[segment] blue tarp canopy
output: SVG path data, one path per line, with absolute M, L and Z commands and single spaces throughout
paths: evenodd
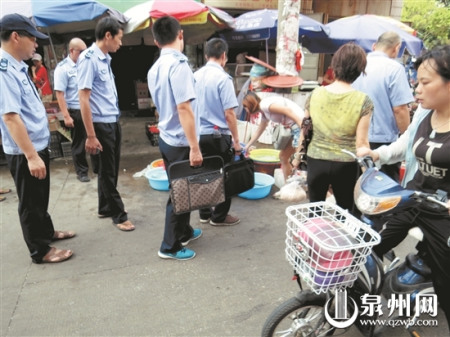
M 2 1 L 1 6 L 2 16 L 11 13 L 18 13 L 30 18 L 35 22 L 38 27 L 44 28 L 43 31 L 47 33 L 57 33 L 61 34 L 94 29 L 96 24 L 96 20 L 106 15 L 112 16 L 124 23 L 128 20 L 121 13 L 109 7 L 94 0 L 26 0 L 24 1 Z
M 35 1 L 31 1 L 32 7 L 33 18 L 37 26 L 42 27 L 48 27 L 64 23 L 86 21 L 92 20 L 104 14 L 109 9 L 104 5 L 100 4 L 95 1 L 57 0 Z

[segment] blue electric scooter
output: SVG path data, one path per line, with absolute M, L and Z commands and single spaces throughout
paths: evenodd
M 336 335 L 344 335 L 351 326 L 356 326 L 364 336 L 374 336 L 382 333 L 384 326 L 373 324 L 367 324 L 368 319 L 374 322 L 379 318 L 376 313 L 370 315 L 362 309 L 364 303 L 360 301 L 369 295 L 380 296 L 385 306 L 392 295 L 410 296 L 411 304 L 417 295 L 435 294 L 430 277 L 431 271 L 425 262 L 427 253 L 419 241 L 417 254 L 409 253 L 402 264 L 397 257 L 386 267 L 374 253 L 368 255 L 353 284 L 345 289 L 348 300 L 340 303 L 345 303 L 344 307 L 337 305 L 338 300 L 342 295 L 342 290 L 337 283 L 334 287 L 325 288 L 324 292 L 314 289 L 315 284 L 311 282 L 311 275 L 306 275 L 294 267 L 295 278 L 301 290 L 297 295 L 278 306 L 266 320 L 262 332 L 262 337 L 277 336 L 314 337 Z M 436 211 L 447 210 L 445 193 L 430 194 L 405 189 L 375 167 L 371 157 L 359 158 L 348 152 L 359 164 L 364 171 L 355 185 L 355 204 L 364 215 L 363 222 L 370 226 L 376 226 L 387 215 L 418 204 Z M 403 325 L 412 336 L 419 337 L 420 334 L 415 327 L 417 316 L 413 313 L 408 317 L 390 317 L 391 322 L 408 322 Z M 353 313 L 357 312 L 352 325 L 347 326 L 329 318 L 341 313 Z M 307 254 L 303 254 L 293 262 L 305 263 L 299 259 L 310 259 Z M 326 219 L 330 211 L 324 210 L 322 218 Z M 311 203 L 308 209 L 309 214 L 316 203 Z M 322 203 L 317 209 L 326 209 L 326 204 Z M 302 244 L 301 249 L 308 251 L 309 246 Z M 314 211 L 314 216 L 321 215 L 320 211 Z M 290 249 L 288 236 L 286 252 Z M 302 281 L 310 287 L 303 289 Z M 290 215 L 287 209 L 288 220 Z

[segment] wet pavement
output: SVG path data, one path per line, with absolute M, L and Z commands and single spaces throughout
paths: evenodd
M 286 219 L 284 212 L 289 203 L 268 197 L 260 200 L 233 199 L 231 212 L 241 218 L 241 224 L 229 227 L 214 227 L 199 222 L 198 212 L 192 212 L 191 225 L 204 229 L 203 237 L 188 244 L 198 255 L 191 261 L 162 260 L 157 255 L 163 233 L 165 209 L 168 193 L 151 189 L 145 177 L 133 178 L 135 174 L 160 157 L 158 148 L 151 145 L 145 133 L 145 124 L 149 117 L 122 117 L 123 139 L 121 167 L 118 187 L 131 220 L 137 228 L 132 232 L 120 232 L 109 219 L 97 219 L 97 178 L 90 172 L 91 181 L 83 184 L 77 180 L 71 160 L 60 158 L 51 161 L 51 193 L 49 210 L 56 229 L 77 231 L 77 236 L 69 240 L 55 242 L 54 247 L 74 249 L 74 256 L 63 264 L 32 264 L 22 236 L 17 214 L 17 199 L 12 179 L 6 166 L 0 166 L 0 187 L 13 189 L 5 201 L 0 203 L 1 217 L 1 336 L 259 336 L 265 320 L 275 307 L 297 293 L 299 287 L 291 280 L 292 270 L 284 255 Z M 440 327 L 428 331 L 427 336 L 446 336 L 445 321 L 440 313 Z M 409 336 L 401 327 L 385 331 L 384 336 Z M 362 336 L 353 327 L 345 336 Z M 271 195 L 279 189 L 273 186 Z

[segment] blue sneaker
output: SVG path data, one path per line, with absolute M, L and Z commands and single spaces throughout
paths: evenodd
M 186 246 L 187 245 L 192 241 L 197 239 L 202 236 L 202 230 L 200 229 L 194 229 L 191 238 L 184 242 L 181 242 L 182 246 Z
M 196 254 L 195 253 L 194 251 L 187 248 L 182 248 L 182 249 L 174 253 L 164 253 L 160 251 L 158 251 L 158 255 L 160 258 L 167 259 L 184 260 L 188 260 L 194 258 Z

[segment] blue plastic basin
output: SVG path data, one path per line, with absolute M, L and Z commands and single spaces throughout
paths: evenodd
M 253 188 L 242 193 L 238 194 L 239 197 L 247 199 L 260 199 L 264 198 L 268 196 L 275 181 L 274 177 L 265 173 L 255 172 L 255 184 Z
M 168 177 L 166 171 L 163 167 L 157 167 L 146 172 L 145 175 L 149 182 L 149 184 L 153 189 L 163 191 L 169 191 L 169 184 Z

